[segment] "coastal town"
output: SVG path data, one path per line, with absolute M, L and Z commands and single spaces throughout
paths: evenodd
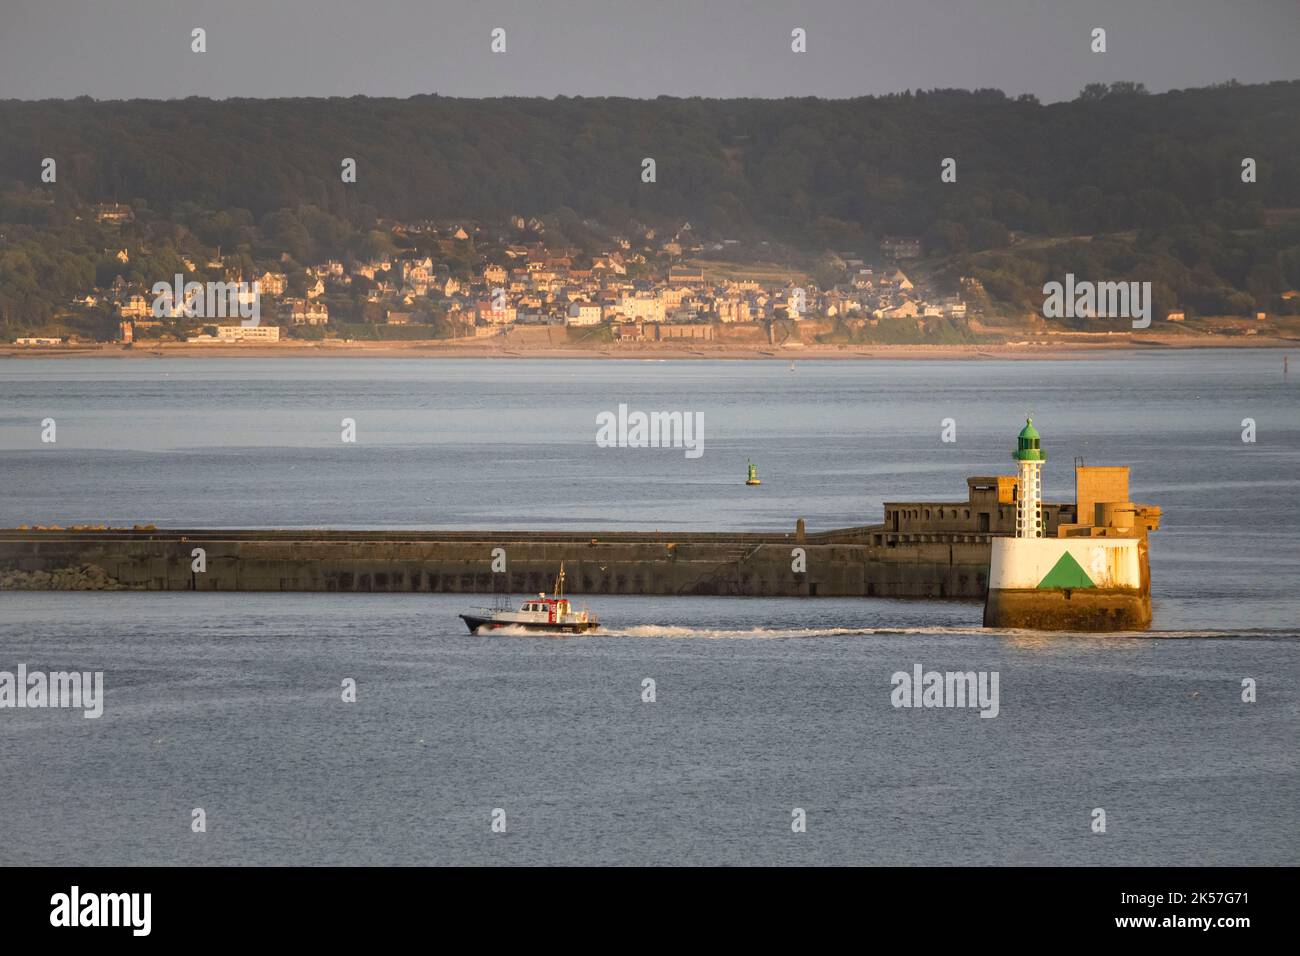
M 399 252 L 372 257 L 344 257 L 298 267 L 287 253 L 249 268 L 248 255 L 223 255 L 218 248 L 206 257 L 184 256 L 185 279 L 206 280 L 172 284 L 170 275 L 154 285 L 116 275 L 107 286 L 91 288 L 68 305 L 71 310 L 110 309 L 117 319 L 118 340 L 125 344 L 147 341 L 201 343 L 277 342 L 289 339 L 345 338 L 360 324 L 393 339 L 488 338 L 531 327 L 565 328 L 570 340 L 599 342 L 714 341 L 721 325 L 762 327 L 811 319 L 852 320 L 865 327 L 889 320 L 909 320 L 923 334 L 928 321 L 965 323 L 973 310 L 961 294 L 940 294 L 913 281 L 904 267 L 922 254 L 919 238 L 885 237 L 873 262 L 852 251 L 826 251 L 817 263 L 820 283 L 804 269 L 748 268 L 724 258 L 742 244 L 736 239 L 699 237 L 689 221 L 670 231 L 639 225 L 627 235 L 611 234 L 604 248 L 591 251 L 549 241 L 544 220 L 519 216 L 494 226 L 460 222 L 381 222 Z M 97 223 L 128 228 L 134 219 L 130 206 L 113 203 L 94 207 Z M 48 347 L 65 343 L 63 336 L 20 337 L 15 344 Z M 126 239 L 112 253 L 126 272 L 136 250 Z M 983 291 L 974 279 L 962 283 L 978 297 Z M 258 321 L 242 319 L 256 303 Z
M 456 347 L 461 353 L 496 349 L 607 350 L 633 346 L 650 349 L 743 349 L 938 346 L 959 348 L 1043 346 L 1089 347 L 1121 345 L 1130 338 L 1125 324 L 1108 326 L 1083 313 L 1075 324 L 1049 323 L 1033 313 L 1009 316 L 977 277 L 934 268 L 920 237 L 886 235 L 859 248 L 799 252 L 764 241 L 709 234 L 685 220 L 667 228 L 634 222 L 619 232 L 587 218 L 579 223 L 581 242 L 573 242 L 574 222 L 554 230 L 543 217 L 512 216 L 500 222 L 377 219 L 368 235 L 368 248 L 304 263 L 272 242 L 225 251 L 195 239 L 157 249 L 154 232 L 140 228 L 132 205 L 97 203 L 78 218 L 101 249 L 96 278 L 42 328 L 9 339 L 18 351 L 244 346 Z M 1295 321 L 1266 313 L 1189 319 L 1183 309 L 1167 309 L 1149 340 L 1165 346 L 1289 344 Z M 1279 297 L 1284 308 L 1300 304 L 1294 289 Z M 160 261 L 174 264 L 174 274 L 156 275 Z

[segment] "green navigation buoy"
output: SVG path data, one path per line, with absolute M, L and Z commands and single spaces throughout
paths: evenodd
M 757 475 L 757 467 L 752 461 L 748 461 L 748 476 L 745 485 L 754 486 L 761 484 L 760 480 Z

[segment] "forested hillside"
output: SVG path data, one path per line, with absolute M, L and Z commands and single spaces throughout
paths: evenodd
M 1282 211 L 1300 208 L 1300 81 L 1149 94 L 1130 84 L 1089 87 L 1075 101 L 1043 106 L 1031 97 L 1012 99 L 995 90 L 922 92 L 847 100 L 559 99 L 334 99 L 0 102 L 0 307 L 11 322 L 40 319 L 103 266 L 99 238 L 75 227 L 78 210 L 93 201 L 130 203 L 158 246 L 160 223 L 257 256 L 280 247 L 298 258 L 345 250 L 369 239 L 374 218 L 466 217 L 481 220 L 560 213 L 607 223 L 691 221 L 701 233 L 747 241 L 769 238 L 800 249 L 871 249 L 882 234 L 920 235 L 927 259 L 947 260 L 952 269 L 982 269 L 993 298 L 1019 308 L 1028 304 L 1037 271 L 1069 265 L 1070 244 L 1064 258 L 1019 240 L 1133 232 L 1105 255 L 1147 256 L 1171 299 L 1202 295 L 1205 309 L 1226 308 L 1233 293 L 1268 300 L 1300 284 L 1300 227 Z M 940 182 L 940 164 L 946 156 L 956 160 L 957 181 Z M 356 184 L 341 182 L 340 162 L 356 159 Z M 57 160 L 57 182 L 40 182 L 45 157 Z M 1242 161 L 1257 162 L 1257 182 L 1242 182 Z M 656 182 L 642 183 L 642 161 L 656 161 Z

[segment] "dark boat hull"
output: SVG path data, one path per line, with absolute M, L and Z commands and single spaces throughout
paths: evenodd
M 557 632 L 570 633 L 581 633 L 593 631 L 599 627 L 599 622 L 539 623 L 505 622 L 495 621 L 488 617 L 462 614 L 458 616 L 465 622 L 471 633 L 507 628 L 518 628 L 535 631 L 553 633 Z

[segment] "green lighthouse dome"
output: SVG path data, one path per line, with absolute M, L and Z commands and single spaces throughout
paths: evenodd
M 1025 426 L 1018 435 L 1018 448 L 1012 458 L 1019 461 L 1047 461 L 1045 452 L 1040 449 L 1040 436 L 1037 430 L 1033 427 L 1032 418 L 1027 418 Z

